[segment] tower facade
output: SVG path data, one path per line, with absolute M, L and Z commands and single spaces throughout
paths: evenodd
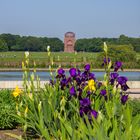
M 75 37 L 75 33 L 71 32 L 66 32 L 64 36 L 64 52 L 74 52 L 75 41 L 76 41 Z

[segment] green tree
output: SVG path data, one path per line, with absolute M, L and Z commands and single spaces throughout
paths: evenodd
M 51 51 L 58 52 L 59 51 L 63 51 L 64 49 L 64 45 L 62 41 L 58 38 L 48 38 L 48 42 L 46 42 L 47 47 L 49 45 L 51 47 Z
M 133 48 L 132 45 L 108 45 L 108 56 L 112 61 L 113 64 L 116 61 L 120 61 L 124 63 L 124 67 L 127 68 L 135 68 L 137 65 L 136 53 Z M 102 62 L 101 61 L 103 62 L 103 60 L 105 57 L 104 53 L 102 52 L 103 53 L 99 53 L 101 54 L 97 57 L 95 62 L 98 64 L 98 62 Z
M 40 39 L 36 37 L 30 37 L 32 36 L 28 37 L 24 45 L 24 49 L 30 51 L 41 51 L 41 49 L 42 45 L 43 45 L 41 40 Z
M 77 40 L 75 45 L 76 51 L 80 51 L 91 52 L 98 52 L 102 51 L 101 45 L 102 47 L 103 41 L 102 42 L 101 38 L 93 38 L 91 39 L 79 39 Z
M 0 51 L 8 51 L 8 47 L 5 41 L 1 39 L 0 40 Z
M 15 45 L 16 45 L 18 39 L 20 39 L 20 36 L 18 35 L 6 34 L 2 34 L 1 33 L 0 38 L 6 42 L 9 49 L 10 51 L 11 49 L 11 47 Z

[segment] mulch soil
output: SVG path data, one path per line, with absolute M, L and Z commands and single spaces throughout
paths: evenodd
M 0 130 L 0 140 L 17 140 L 17 139 L 7 135 L 6 133 L 14 134 L 18 136 L 23 135 L 23 131 L 22 131 L 19 129 L 14 129 L 12 130 Z

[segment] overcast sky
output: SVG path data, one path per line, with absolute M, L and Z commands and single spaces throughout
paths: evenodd
M 72 31 L 76 33 L 76 38 L 102 37 L 118 37 L 121 33 L 131 37 L 140 37 L 140 0 L 0 0 L 0 33 L 9 33 L 23 35 L 43 36 L 52 37 L 58 37 L 63 40 L 64 33 L 68 31 Z

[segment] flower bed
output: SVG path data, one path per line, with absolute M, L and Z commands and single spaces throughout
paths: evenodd
M 31 85 L 29 83 L 29 55 L 30 54 L 26 53 L 25 60 L 22 64 L 25 71 L 24 76 L 24 88 L 25 90 L 21 92 L 18 88 L 13 92 L 13 94 L 17 100 L 17 117 L 23 127 L 24 133 L 24 137 L 26 137 L 26 132 L 30 132 L 32 135 L 36 135 L 41 139 L 51 140 L 50 139 L 59 139 L 63 140 L 70 139 L 75 139 L 79 140 L 84 139 L 97 139 L 101 140 L 112 139 L 124 139 L 122 140 L 140 139 L 140 114 L 132 115 L 132 109 L 128 103 L 129 98 L 125 92 L 129 88 L 127 85 L 127 78 L 123 76 L 119 76 L 117 72 L 122 67 L 122 63 L 118 60 L 114 65 L 110 60 L 107 55 L 107 47 L 105 43 L 104 45 L 105 58 L 102 65 L 105 67 L 106 74 L 104 76 L 104 81 L 102 82 L 98 81 L 93 73 L 90 72 L 90 64 L 84 65 L 84 72 L 82 72 L 77 68 L 74 67 L 69 69 L 69 77 L 66 77 L 65 72 L 62 67 L 58 69 L 56 75 L 52 75 L 52 79 L 50 80 L 50 84 L 46 85 L 44 89 L 41 89 L 39 79 L 35 74 L 36 70 L 30 77 Z M 37 78 L 37 89 L 35 89 L 34 82 Z M 114 66 L 114 72 L 110 73 L 110 68 Z

